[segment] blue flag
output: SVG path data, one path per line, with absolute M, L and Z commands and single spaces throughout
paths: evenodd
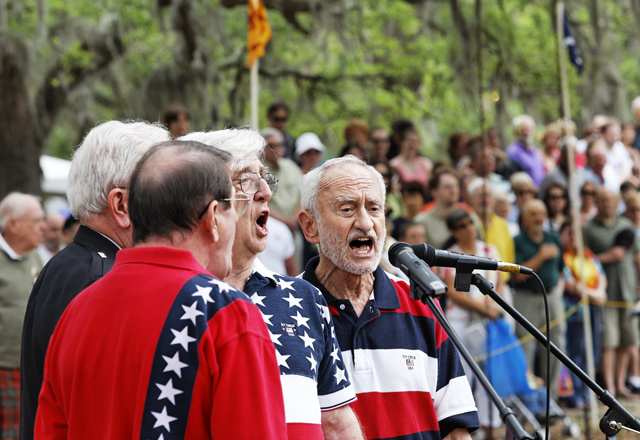
M 583 61 L 580 55 L 574 38 L 571 31 L 567 14 L 565 12 L 564 16 L 563 37 L 563 45 L 567 47 L 571 63 L 575 66 L 577 71 L 578 75 L 582 75 L 583 65 Z

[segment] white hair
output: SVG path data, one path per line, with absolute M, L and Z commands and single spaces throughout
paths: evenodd
M 635 111 L 639 108 L 640 108 L 640 96 L 639 96 L 635 98 L 634 98 L 631 104 L 632 111 L 636 112 Z
M 517 188 L 521 186 L 525 186 L 536 187 L 535 183 L 529 174 L 525 172 L 515 172 L 510 178 L 510 183 L 513 189 Z
M 22 217 L 34 203 L 40 204 L 40 199 L 34 195 L 17 192 L 10 192 L 0 203 L 0 231 L 4 230 L 9 220 L 12 218 L 16 219 Z
M 513 118 L 512 122 L 513 124 L 514 129 L 519 129 L 522 124 L 525 123 L 531 127 L 532 129 L 535 128 L 535 123 L 534 119 L 530 116 L 525 114 L 521 115 L 519 115 Z
M 273 137 L 277 138 L 281 143 L 284 139 L 283 135 L 281 131 L 273 127 L 267 127 L 261 130 L 261 135 L 265 138 L 269 137 Z
M 488 180 L 480 177 L 476 177 L 468 183 L 467 188 L 467 194 L 471 197 L 473 197 L 476 191 L 481 188 L 486 186 L 489 190 L 492 196 L 494 195 L 494 191 Z
M 196 141 L 212 147 L 214 147 L 231 154 L 232 158 L 229 166 L 232 171 L 236 172 L 244 170 L 250 161 L 256 158 L 260 158 L 266 145 L 265 139 L 259 132 L 248 127 L 241 127 L 236 129 L 227 129 L 205 132 L 193 132 L 179 138 L 176 140 L 183 140 Z
M 310 171 L 306 174 L 302 176 L 301 183 L 301 209 L 310 212 L 317 220 L 319 217 L 319 190 L 325 172 L 330 168 L 337 165 L 347 164 L 351 164 L 355 166 L 361 166 L 370 172 L 377 180 L 380 186 L 384 198 L 386 194 L 386 189 L 382 175 L 373 167 L 367 164 L 360 159 L 352 155 L 347 155 L 342 157 L 331 159 L 325 162 L 320 166 Z
M 70 210 L 74 217 L 82 221 L 92 215 L 101 213 L 107 208 L 109 191 L 117 187 L 127 187 L 134 169 L 141 157 L 154 145 L 171 139 L 169 132 L 162 125 L 139 121 L 109 121 L 94 127 L 86 136 L 74 154 L 71 165 L 68 179 L 67 196 Z

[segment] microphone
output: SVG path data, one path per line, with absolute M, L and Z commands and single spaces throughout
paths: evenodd
M 531 275 L 533 274 L 533 270 L 527 267 L 504 262 L 497 260 L 465 254 L 439 250 L 428 244 L 418 244 L 410 246 L 416 255 L 425 261 L 429 266 L 450 267 L 456 268 L 459 260 L 464 259 L 465 264 L 473 267 L 473 269 L 493 270 Z
M 403 242 L 395 242 L 388 250 L 389 260 L 392 265 L 398 268 L 404 273 L 419 287 L 431 296 L 439 296 L 447 291 L 447 286 L 432 272 L 427 264 L 417 256 L 409 245 Z

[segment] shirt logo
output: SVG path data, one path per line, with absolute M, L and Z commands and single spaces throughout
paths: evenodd
M 285 333 L 289 336 L 295 336 L 297 330 L 295 324 L 281 323 L 282 328 Z
M 408 370 L 414 370 L 415 368 L 415 363 L 416 357 L 412 355 L 402 355 L 403 358 L 405 362 L 405 366 L 406 366 Z

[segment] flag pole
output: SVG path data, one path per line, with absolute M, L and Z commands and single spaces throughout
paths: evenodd
M 582 298 L 583 322 L 583 329 L 585 341 L 585 353 L 587 368 L 587 374 L 591 377 L 595 377 L 595 372 L 590 307 L 584 281 L 585 277 L 585 265 L 584 246 L 579 207 L 577 202 L 579 198 L 575 170 L 575 142 L 566 146 L 569 178 L 569 192 L 572 202 L 572 213 L 578 256 L 579 273 L 578 288 Z M 565 10 L 563 1 L 558 1 L 557 6 L 557 30 L 559 49 L 559 59 L 563 117 L 561 122 L 564 128 L 565 144 L 569 139 L 568 132 L 571 119 L 568 79 L 567 77 L 564 28 Z M 587 390 L 589 403 L 588 408 L 590 425 L 598 424 L 596 411 L 597 403 L 595 394 Z
M 250 124 L 253 129 L 259 129 L 258 108 L 259 84 L 258 77 L 259 63 L 259 59 L 255 59 L 251 68 L 250 73 L 250 108 L 251 106 L 250 115 Z

